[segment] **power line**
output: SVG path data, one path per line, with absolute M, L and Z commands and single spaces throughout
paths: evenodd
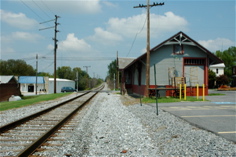
M 32 1 L 44 14 L 50 18 L 51 18 L 39 5 L 33 0 Z
M 30 12 L 32 12 L 39 18 L 43 21 L 45 20 L 40 16 L 32 9 L 30 8 L 32 7 L 29 7 L 26 3 L 21 0 L 20 1 L 30 10 L 32 11 Z
M 138 6 L 134 6 L 134 8 L 147 8 L 147 45 L 146 50 L 147 48 L 146 57 L 146 83 L 145 92 L 144 92 L 146 97 L 150 96 L 149 95 L 149 90 L 148 90 L 150 83 L 150 8 L 155 6 L 164 5 L 164 3 L 156 3 L 154 2 L 153 4 L 149 4 L 149 0 L 147 0 L 147 5 L 139 4 Z
M 102 61 L 113 60 L 116 58 L 114 57 L 57 57 L 57 60 L 72 61 Z M 43 59 L 48 60 L 53 60 L 53 57 L 46 57 Z
M 43 5 L 50 11 L 52 15 L 56 15 L 45 3 L 41 0 L 40 0 Z
M 49 27 L 41 29 L 38 30 L 43 30 L 47 29 L 54 28 L 54 39 L 53 37 L 54 43 L 54 93 L 56 93 L 56 71 L 57 55 L 57 50 L 58 46 L 57 41 L 58 43 L 57 36 L 57 32 L 58 34 L 59 30 L 57 30 L 57 25 L 58 27 L 59 23 L 57 23 L 58 18 L 60 18 L 60 16 L 55 15 L 55 22 L 55 26 L 53 27 Z M 50 20 L 48 21 L 43 22 L 41 23 L 46 23 L 52 21 L 54 21 L 54 20 Z
M 138 35 L 139 34 L 143 31 L 147 18 L 146 18 L 144 22 L 143 26 L 139 32 L 137 33 L 136 34 L 133 41 L 130 49 L 127 55 L 125 56 L 127 57 L 131 51 L 133 47 L 134 43 L 135 42 Z

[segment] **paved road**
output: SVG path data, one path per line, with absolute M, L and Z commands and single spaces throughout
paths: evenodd
M 206 99 L 211 101 L 203 102 L 191 102 L 169 103 L 159 103 L 159 107 L 166 111 L 171 113 L 183 119 L 184 119 L 192 124 L 204 129 L 212 132 L 229 140 L 236 142 L 236 92 L 234 91 L 211 91 L 210 89 L 209 93 L 221 93 L 226 95 L 210 96 L 206 96 Z

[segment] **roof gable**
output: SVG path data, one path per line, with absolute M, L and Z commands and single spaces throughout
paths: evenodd
M 197 42 L 191 38 L 181 31 L 179 32 L 168 39 L 164 41 L 160 44 L 150 50 L 150 53 L 154 51 L 155 51 L 161 47 L 165 45 L 171 45 L 175 44 L 184 45 L 188 45 L 195 46 L 202 50 L 202 52 L 204 52 L 214 63 L 215 64 L 219 63 L 223 63 L 223 61 L 208 50 Z
M 188 45 L 195 46 L 202 50 L 203 53 L 207 54 L 207 56 L 213 61 L 211 62 L 215 64 L 219 63 L 223 63 L 223 61 L 212 53 L 197 42 L 191 38 L 181 31 L 166 40 L 161 43 L 150 50 L 150 53 L 152 53 L 158 49 L 165 45 L 174 45 L 172 44 Z M 137 61 L 143 59 L 141 58 L 146 57 L 147 53 L 145 53 L 139 57 L 124 68 L 127 68 L 133 64 Z
M 0 76 L 0 84 L 7 84 L 8 83 L 13 79 L 17 82 L 13 75 L 8 75 L 10 76 Z
M 118 58 L 118 65 L 119 69 L 123 69 L 128 65 L 136 59 L 134 58 Z

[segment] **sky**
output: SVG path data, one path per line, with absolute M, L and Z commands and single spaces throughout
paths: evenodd
M 59 24 L 57 28 L 59 31 L 57 34 L 58 43 L 57 56 L 57 67 L 64 66 L 79 67 L 86 72 L 85 66 L 89 66 L 88 71 L 90 77 L 106 78 L 109 64 L 116 59 L 117 53 L 119 57 L 138 57 L 146 51 L 146 8 L 133 8 L 141 4 L 147 4 L 147 0 L 61 0 L 1 0 L 1 27 L 1 50 L 0 59 L 4 60 L 13 59 L 21 59 L 25 61 L 36 69 L 36 55 L 38 55 L 38 71 L 53 73 L 54 63 L 54 28 L 44 29 L 55 26 L 55 21 L 50 21 L 55 19 L 55 15 L 60 16 L 57 21 Z M 160 3 L 164 2 L 164 5 L 150 8 L 150 48 L 154 47 L 180 31 L 182 31 L 210 51 L 225 50 L 232 46 L 236 46 L 236 36 L 235 29 L 236 19 L 235 15 L 236 5 L 235 0 L 166 0 L 158 1 L 150 0 L 150 5 L 154 2 Z

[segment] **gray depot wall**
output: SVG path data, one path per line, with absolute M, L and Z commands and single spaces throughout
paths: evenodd
M 195 46 L 184 45 L 184 54 L 182 55 L 173 55 L 173 45 L 165 45 L 150 54 L 150 85 L 154 85 L 155 84 L 154 75 L 154 65 L 155 63 L 157 75 L 156 76 L 157 81 L 157 85 L 169 85 L 168 69 L 174 67 L 175 71 L 176 77 L 180 77 L 183 76 L 183 57 L 189 57 L 204 58 L 207 56 L 201 52 L 203 51 Z M 201 83 L 203 82 L 204 78 L 204 70 L 202 66 L 198 66 L 199 71 L 198 69 L 199 74 L 198 76 Z M 189 68 L 191 67 L 186 67 L 186 70 L 184 76 L 188 77 L 189 80 Z M 144 74 L 144 79 L 142 76 L 142 80 L 144 80 L 145 76 Z
M 150 58 L 150 85 L 154 85 L 155 84 L 154 75 L 154 63 L 156 68 L 156 73 L 157 85 L 167 85 L 169 84 L 168 75 L 168 68 L 170 68 L 175 67 L 176 73 L 176 77 L 181 76 L 182 76 L 182 56 L 178 55 L 172 55 L 173 51 L 173 46 L 171 45 L 165 45 L 167 46 L 163 46 L 156 51 L 151 53 Z

